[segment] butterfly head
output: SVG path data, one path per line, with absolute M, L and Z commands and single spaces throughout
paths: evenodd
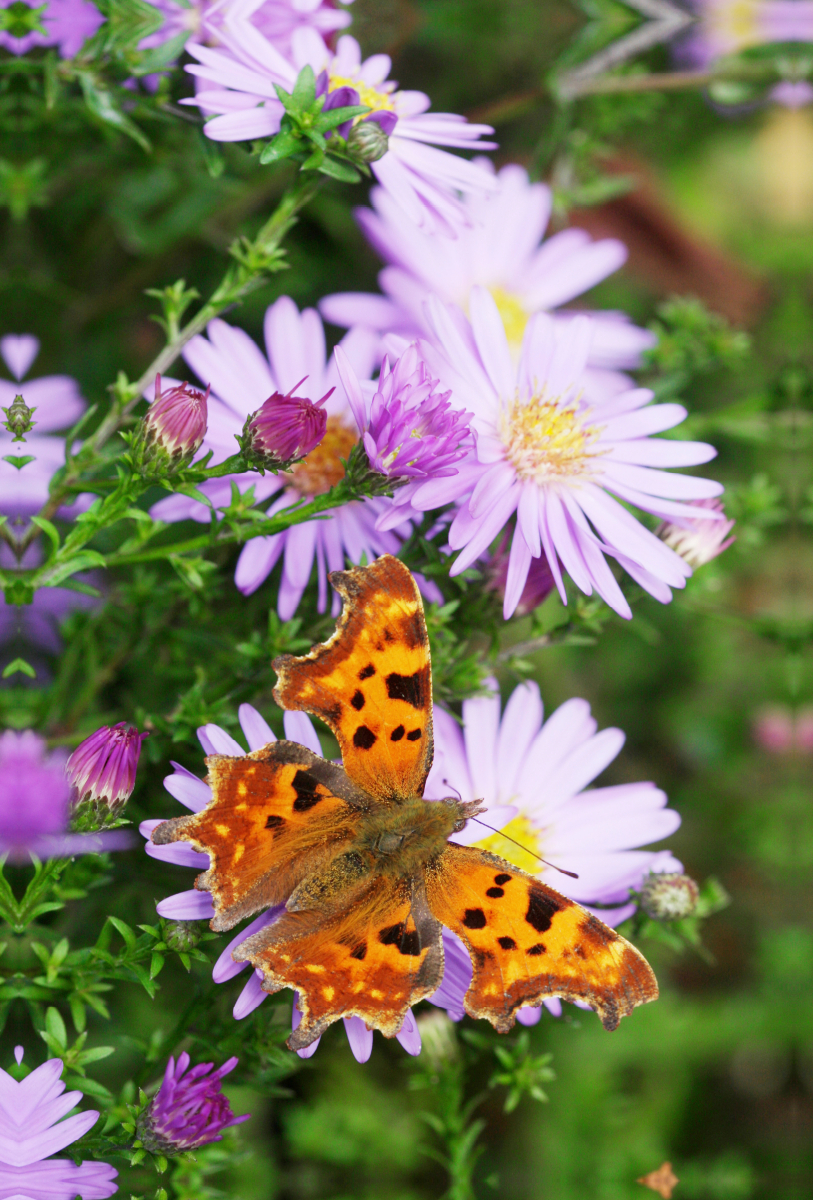
M 456 799 L 429 801 L 415 795 L 385 809 L 375 809 L 369 813 L 357 836 L 354 849 L 376 869 L 386 874 L 408 875 L 424 866 L 443 850 L 450 835 L 461 830 L 468 819 L 483 808 L 479 802 L 462 803 Z

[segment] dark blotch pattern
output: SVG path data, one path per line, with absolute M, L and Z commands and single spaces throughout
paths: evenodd
M 545 947 L 542 943 L 538 943 L 527 949 L 526 954 L 529 956 L 542 956 L 546 951 Z
M 397 727 L 392 731 L 391 735 L 391 741 L 396 742 L 400 741 L 404 737 L 405 733 L 405 728 L 402 724 Z
M 417 930 L 407 931 L 403 922 L 396 924 L 381 930 L 378 935 L 380 942 L 385 945 L 395 945 L 403 956 L 419 956 L 422 948 L 419 935 Z
M 309 810 L 321 800 L 322 796 L 316 793 L 318 782 L 308 771 L 298 770 L 292 782 L 292 786 L 296 794 L 296 798 L 293 804 L 293 811 L 302 812 Z
M 367 949 L 367 942 L 361 942 L 350 951 L 350 957 L 361 961 L 366 957 Z
M 351 700 L 351 705 L 356 711 L 360 711 L 365 706 L 365 699 L 364 695 L 360 689 L 357 689 L 354 694 Z
M 375 675 L 375 669 L 372 663 L 370 663 L 362 669 L 358 674 L 359 680 L 365 680 Z
M 483 910 L 479 908 L 465 910 L 464 916 L 462 922 L 465 927 L 471 929 L 480 929 L 485 927 L 486 923 L 486 918 Z
M 385 642 L 391 643 L 395 641 L 395 636 L 390 629 L 385 627 L 383 631 L 383 637 Z
M 498 899 L 503 897 L 505 893 L 503 889 L 497 886 L 486 889 L 486 895 L 493 899 Z
M 619 935 L 599 921 L 593 914 L 588 914 L 580 924 L 579 931 L 587 942 L 603 946 L 618 939 Z
M 278 815 L 272 814 L 267 818 L 265 828 L 271 830 L 276 830 L 285 825 L 285 821 L 284 818 Z
M 424 668 L 407 677 L 397 673 L 390 673 L 385 679 L 389 699 L 406 701 L 414 708 L 421 709 L 426 708 L 427 698 L 426 680 L 427 674 Z
M 510 937 L 504 936 L 498 938 L 498 943 L 502 949 L 507 951 L 516 949 L 516 942 Z
M 353 743 L 357 748 L 368 750 L 374 745 L 377 739 L 375 734 L 365 725 L 361 725 L 356 730 L 353 737 Z
M 421 729 L 417 729 L 410 731 L 407 735 L 407 740 L 412 741 L 416 741 L 421 739 L 422 733 Z
M 545 932 L 550 928 L 554 915 L 559 911 L 561 906 L 554 900 L 541 891 L 530 890 L 528 907 L 525 920 L 538 932 Z
M 511 875 L 504 873 L 500 873 L 494 877 L 494 883 L 498 886 L 502 886 L 508 882 L 511 881 L 512 877 Z

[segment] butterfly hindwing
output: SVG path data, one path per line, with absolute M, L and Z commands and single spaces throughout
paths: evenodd
M 212 929 L 225 930 L 265 907 L 284 903 L 300 882 L 322 868 L 346 848 L 369 801 L 349 780 L 341 768 L 293 742 L 277 741 L 243 757 L 212 755 L 207 758 L 212 799 L 200 813 L 163 822 L 153 831 L 152 839 L 157 845 L 183 840 L 210 856 L 210 868 L 196 879 L 196 886 L 211 893 L 215 909 Z
M 248 961 L 263 973 L 263 988 L 271 993 L 285 987 L 298 989 L 302 1021 L 287 1043 L 292 1050 L 306 1047 L 339 1017 L 357 1016 L 389 1037 L 399 1032 L 408 1008 L 434 991 L 439 985 L 444 968 L 440 926 L 429 911 L 421 883 L 376 876 L 366 889 L 351 897 L 351 902 L 326 912 L 316 909 L 284 913 L 274 924 L 247 939 L 232 954 L 237 961 Z
M 636 948 L 586 910 L 503 859 L 479 849 L 451 844 L 425 869 L 428 904 L 434 916 L 464 941 L 471 955 L 474 974 L 464 1005 L 469 1016 L 486 1018 L 502 1033 L 513 1026 L 517 1007 L 539 1004 L 548 996 L 583 1001 L 596 1011 L 606 1029 L 612 1029 L 637 1005 L 657 998 L 658 988 L 652 969 Z
M 350 778 L 373 797 L 392 800 L 421 794 L 432 762 L 432 690 L 429 646 L 420 594 L 408 569 L 398 560 L 386 554 L 369 566 L 330 574 L 331 583 L 344 598 L 344 606 L 335 634 L 304 657 L 281 656 L 273 662 L 279 677 L 273 696 L 283 708 L 305 710 L 326 722 L 339 740 L 343 764 Z

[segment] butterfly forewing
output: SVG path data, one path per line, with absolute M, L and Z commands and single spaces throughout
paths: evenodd
M 426 894 L 432 914 L 462 939 L 471 953 L 474 975 L 464 1003 L 469 1016 L 487 1018 L 501 1033 L 513 1026 L 516 1009 L 552 997 L 583 1001 L 597 1012 L 606 1029 L 612 1029 L 636 1006 L 658 997 L 658 987 L 652 970 L 637 949 L 583 908 L 501 858 L 476 848 L 451 845 L 426 869 Z
M 241 758 L 217 755 L 206 758 L 213 798 L 201 813 L 164 822 L 153 831 L 152 840 L 159 845 L 181 840 L 210 855 L 210 869 L 198 877 L 196 886 L 211 893 L 215 909 L 212 929 L 223 930 L 268 906 L 283 904 L 298 884 L 345 850 L 360 815 L 370 802 L 348 779 L 342 769 L 295 743 L 280 740 Z
M 339 740 L 344 768 L 351 779 L 373 797 L 392 800 L 421 794 L 432 762 L 432 691 L 429 646 L 420 594 L 408 569 L 396 558 L 384 555 L 369 566 L 331 574 L 331 582 L 344 598 L 343 612 L 333 637 L 303 657 L 281 656 L 273 663 L 279 679 L 273 696 L 284 709 L 302 709 L 324 720 Z

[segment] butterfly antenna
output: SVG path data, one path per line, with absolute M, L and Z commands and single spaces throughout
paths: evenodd
M 457 796 L 459 802 L 462 803 L 462 796 L 459 790 L 453 785 L 452 785 L 448 779 L 444 778 L 442 782 L 446 788 L 447 787 L 454 792 Z
M 545 865 L 553 869 L 562 874 L 575 879 L 580 878 L 577 873 L 563 869 L 549 862 L 536 853 L 520 843 L 503 831 L 490 826 L 475 817 L 468 818 L 479 824 L 509 841 L 525 852 L 536 858 Z

